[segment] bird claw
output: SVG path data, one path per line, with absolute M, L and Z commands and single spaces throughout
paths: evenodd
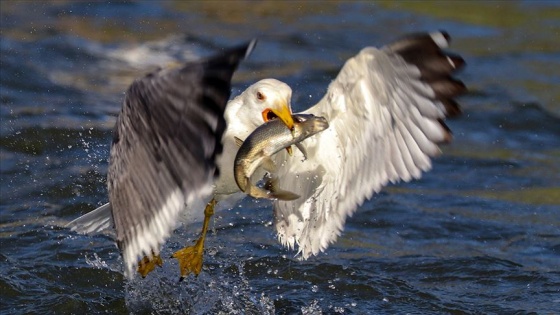
M 179 250 L 172 255 L 172 258 L 176 258 L 179 262 L 180 271 L 181 275 L 180 281 L 191 273 L 194 273 L 197 277 L 200 273 L 202 268 L 203 260 L 204 242 L 204 238 L 201 236 L 197 241 L 195 245 L 183 248 Z
M 150 259 L 148 256 L 144 256 L 142 260 L 139 261 L 138 265 L 137 272 L 141 274 L 142 278 L 145 278 L 150 272 L 154 270 L 156 266 L 162 267 L 163 263 L 163 262 L 160 256 L 161 255 L 156 255 L 152 253 L 152 257 Z
M 179 281 L 183 281 L 184 277 L 193 272 L 197 277 L 202 269 L 204 249 L 204 244 L 210 218 L 214 213 L 214 208 L 217 202 L 213 198 L 207 205 L 204 211 L 205 216 L 201 235 L 195 244 L 193 245 L 179 250 L 172 255 L 172 258 L 176 258 L 179 262 L 180 272 L 181 276 Z

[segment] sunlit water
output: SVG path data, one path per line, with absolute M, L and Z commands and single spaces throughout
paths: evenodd
M 1 91 L 0 312 L 4 314 L 174 313 L 301 314 L 333 313 L 378 314 L 430 313 L 477 314 L 556 314 L 560 313 L 560 45 L 560 9 L 557 2 L 436 3 L 414 2 L 395 5 L 358 3 L 252 3 L 126 2 L 111 5 L 61 1 L 47 5 L 40 2 L 9 3 L 1 1 L 0 74 Z M 213 221 L 202 275 L 178 283 L 178 265 L 171 259 L 144 280 L 123 281 L 122 261 L 110 235 L 82 236 L 63 228 L 64 224 L 107 201 L 105 180 L 111 131 L 126 87 L 137 77 L 158 66 L 194 58 L 257 36 L 261 39 L 254 53 L 235 76 L 234 94 L 258 79 L 272 76 L 287 82 L 294 88 L 293 107 L 302 109 L 317 102 L 344 61 L 367 45 L 381 45 L 409 31 L 449 30 L 454 39 L 452 49 L 464 55 L 468 65 L 459 77 L 470 87 L 470 94 L 460 99 L 465 114 L 449 123 L 456 139 L 434 163 L 434 169 L 419 181 L 391 186 L 363 205 L 347 223 L 342 237 L 324 253 L 303 262 L 277 243 L 273 229 L 271 204 L 246 198 L 232 209 L 220 212 Z M 162 251 L 164 258 L 197 237 L 200 224 L 178 230 Z

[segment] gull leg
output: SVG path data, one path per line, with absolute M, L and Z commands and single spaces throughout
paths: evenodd
M 150 259 L 148 256 L 144 256 L 142 260 L 139 261 L 137 270 L 141 275 L 144 279 L 147 275 L 149 273 L 155 269 L 156 265 L 160 267 L 162 266 L 163 262 L 159 254 L 155 255 L 152 250 L 152 256 Z
M 204 244 L 209 222 L 211 217 L 214 213 L 214 209 L 217 202 L 214 198 L 206 206 L 204 212 L 205 216 L 201 235 L 194 245 L 179 250 L 172 255 L 172 258 L 178 259 L 179 263 L 181 276 L 180 281 L 183 280 L 186 275 L 193 273 L 198 276 L 202 268 L 204 248 Z

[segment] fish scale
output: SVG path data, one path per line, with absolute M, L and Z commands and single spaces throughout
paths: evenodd
M 300 142 L 315 134 L 327 129 L 329 125 L 327 120 L 323 117 L 307 114 L 297 114 L 292 116 L 294 120 L 294 126 L 292 130 L 288 129 L 284 123 L 278 119 L 274 119 L 267 122 L 260 126 L 243 141 L 239 139 L 240 147 L 237 153 L 234 164 L 234 171 L 236 183 L 241 190 L 251 196 L 257 198 L 292 200 L 299 198 L 299 195 L 278 188 L 276 180 L 273 178 L 268 181 L 264 189 L 257 186 L 251 182 L 251 177 L 258 168 L 261 167 L 270 172 L 275 172 L 275 166 L 271 156 L 292 145 L 297 145 L 305 156 L 305 149 Z

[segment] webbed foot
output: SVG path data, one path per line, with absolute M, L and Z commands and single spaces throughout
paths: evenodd
M 161 255 L 155 255 L 153 252 L 151 258 L 145 255 L 143 259 L 139 261 L 137 271 L 141 274 L 142 278 L 145 278 L 150 272 L 154 270 L 156 266 L 162 267 L 163 262 L 160 256 Z
M 194 245 L 181 249 L 174 253 L 171 258 L 178 258 L 181 276 L 180 281 L 184 279 L 184 277 L 193 272 L 197 277 L 202 269 L 204 249 L 204 244 L 209 222 L 210 218 L 214 213 L 215 204 L 217 203 L 215 199 L 212 199 L 207 205 L 204 212 L 205 216 L 201 235 Z

